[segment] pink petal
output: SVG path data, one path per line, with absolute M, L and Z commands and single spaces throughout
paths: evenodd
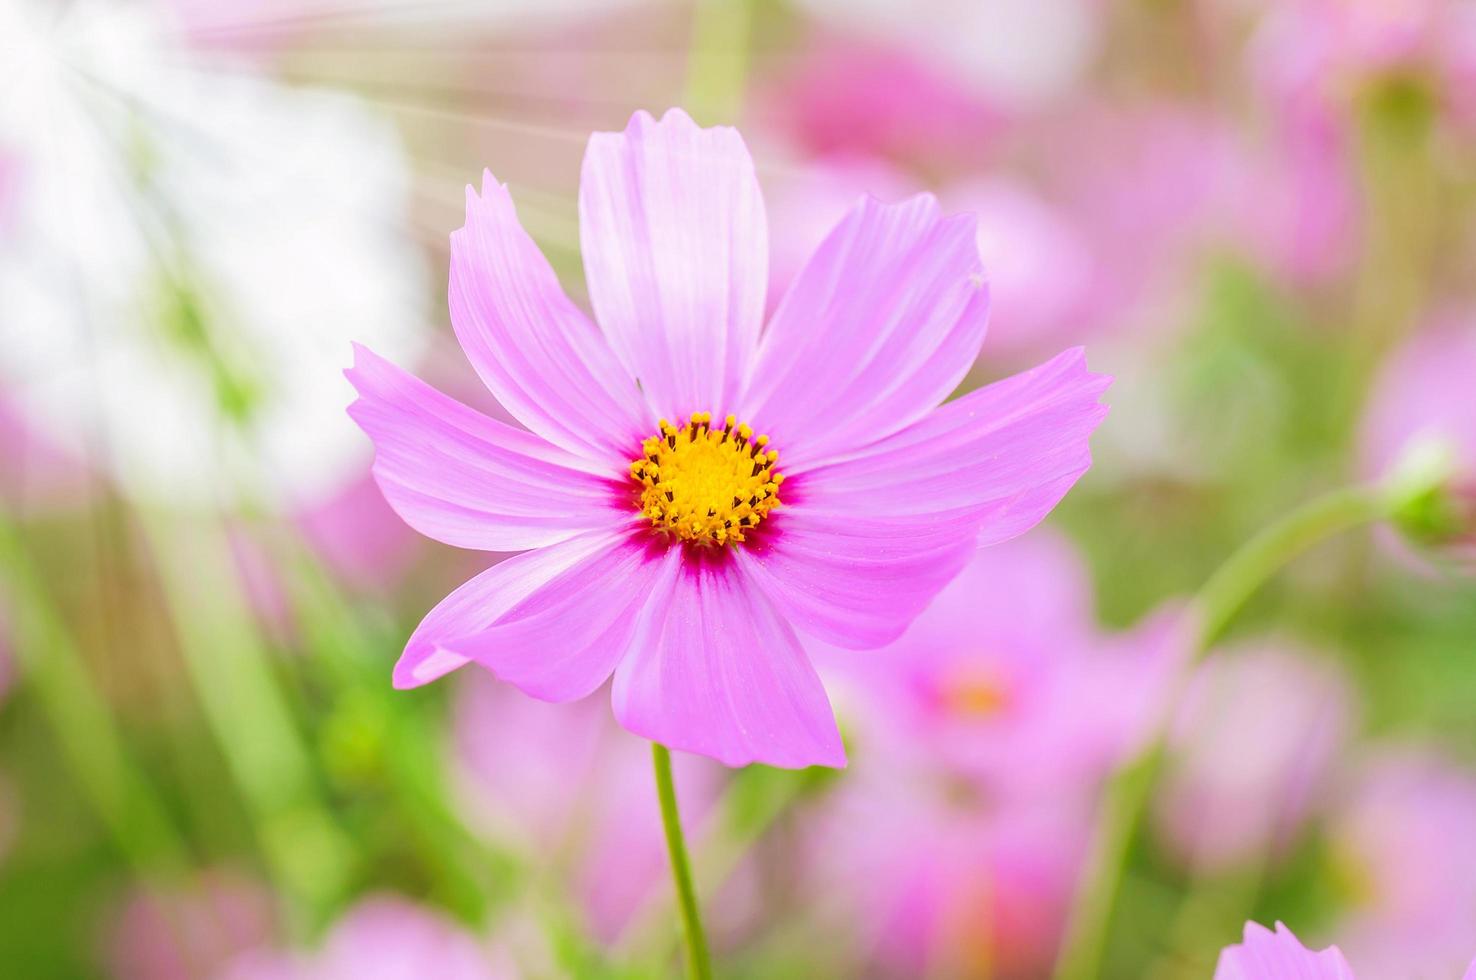
M 661 572 L 674 573 L 674 565 L 665 559 L 667 548 L 656 545 L 651 536 L 640 532 L 601 549 L 563 571 L 498 618 L 490 627 L 461 638 L 444 641 L 445 650 L 478 662 L 500 678 L 539 700 L 562 702 L 584 698 L 606 681 L 626 652 L 647 598 L 660 589 Z
M 767 280 L 767 232 L 762 197 L 746 147 L 737 131 L 727 127 L 700 129 L 682 110 L 672 109 L 658 122 L 645 112 L 635 113 L 624 133 L 594 133 L 583 163 L 580 196 L 581 245 L 592 306 L 612 345 L 660 415 L 673 419 L 699 410 L 720 414 L 733 408 L 751 362 L 762 320 Z
M 718 559 L 685 558 L 676 547 L 668 553 L 681 566 L 665 586 L 653 592 L 628 656 L 616 668 L 612 699 L 616 717 L 628 730 L 676 749 L 706 755 L 734 767 L 756 762 L 787 768 L 845 765 L 844 751 L 824 689 L 787 622 L 735 566 Z
M 355 345 L 355 366 L 345 373 L 361 395 L 348 411 L 375 444 L 374 475 L 391 507 L 409 524 L 423 534 L 454 546 L 486 550 L 512 551 L 544 546 L 589 529 L 611 527 L 628 516 L 629 510 L 620 506 L 620 488 L 614 478 L 600 474 L 601 467 L 574 457 L 531 434 L 498 422 L 447 396 L 361 346 Z
M 804 503 L 783 507 L 767 520 L 773 525 L 748 548 L 735 552 L 735 558 L 785 617 L 809 635 L 842 648 L 861 649 L 879 647 L 896 639 L 977 550 L 971 526 L 938 521 L 931 516 L 882 519 L 854 514 L 807 513 Z
M 571 539 L 504 559 L 456 589 L 425 616 L 410 638 L 394 672 L 394 687 L 405 689 L 426 684 L 470 662 L 470 658 L 449 651 L 444 644 L 483 631 L 546 584 L 593 557 L 619 546 L 628 534 L 624 529 L 583 533 Z
M 770 436 L 788 465 L 812 465 L 839 452 L 877 441 L 922 418 L 955 389 L 977 357 L 988 321 L 989 295 L 977 249 L 975 220 L 969 215 L 943 219 L 932 195 L 919 195 L 892 206 L 864 197 L 831 233 L 799 274 L 780 304 L 765 335 L 741 414 L 745 420 Z
M 980 545 L 995 543 L 1023 532 L 1043 518 L 1090 465 L 1088 439 L 1107 411 L 1096 401 L 1111 379 L 1087 372 L 1081 349 L 1066 351 L 1048 363 L 983 388 L 939 408 L 921 422 L 846 459 L 799 475 L 786 488 L 807 513 L 884 517 L 933 515 L 937 520 L 952 520 L 961 534 L 978 527 Z
M 1213 980 L 1355 980 L 1351 968 L 1336 946 L 1316 952 L 1306 949 L 1284 925 L 1277 922 L 1275 934 L 1255 922 L 1245 924 L 1243 943 L 1227 947 L 1221 953 Z
M 563 291 L 551 267 L 519 223 L 507 188 L 499 184 L 486 172 L 480 197 L 468 186 L 465 226 L 451 235 L 450 312 L 456 335 L 473 366 L 500 403 L 527 428 L 569 451 L 599 459 L 626 460 L 631 446 L 650 433 L 655 423 L 630 374 L 620 366 L 603 337 Z

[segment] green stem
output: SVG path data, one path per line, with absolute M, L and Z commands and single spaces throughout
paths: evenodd
M 1192 605 L 1198 620 L 1192 650 L 1179 671 L 1146 747 L 1119 769 L 1107 786 L 1081 890 L 1078 894 L 1054 974 L 1056 980 L 1088 980 L 1099 975 L 1114 908 L 1133 841 L 1164 758 L 1167 726 L 1192 670 L 1248 599 L 1283 566 L 1318 542 L 1336 534 L 1387 517 L 1396 510 L 1403 495 L 1381 486 L 1359 486 L 1332 491 L 1303 505 L 1251 538 L 1232 554 L 1201 588 Z
M 688 110 L 700 124 L 733 123 L 740 108 L 748 65 L 748 44 L 752 20 L 751 0 L 696 0 L 695 5 L 684 102 Z
M 688 973 L 691 980 L 712 980 L 711 963 L 694 888 L 676 800 L 669 750 L 661 744 L 652 742 L 652 754 L 656 784 L 666 841 L 681 914 L 687 952 Z
M 16 528 L 0 515 L 0 577 L 15 600 L 15 645 L 26 683 L 52 723 L 61 750 L 80 787 L 126 857 L 144 876 L 155 870 L 178 871 L 187 863 L 186 848 L 152 788 L 124 750 L 125 744 L 109 708 L 60 612 L 52 605 Z
M 277 884 L 317 917 L 341 897 L 349 883 L 356 857 L 354 843 L 338 825 L 320 794 L 313 763 L 241 592 L 224 528 L 214 519 L 193 520 L 143 513 L 177 633 L 186 670 L 233 779 L 240 790 Z

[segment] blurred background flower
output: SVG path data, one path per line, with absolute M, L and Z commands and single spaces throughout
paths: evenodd
M 484 166 L 508 183 L 521 219 L 573 300 L 587 310 L 576 191 L 587 136 L 670 106 L 741 127 L 756 163 L 770 228 L 769 309 L 831 226 L 863 193 L 891 203 L 926 189 L 950 212 L 974 211 L 994 309 L 984 349 L 960 395 L 1077 343 L 1114 383 L 1092 470 L 1041 529 L 979 556 L 895 644 L 862 654 L 810 646 L 831 690 L 851 765 L 843 773 L 730 770 L 678 754 L 675 774 L 722 977 L 1049 977 L 1124 765 L 1166 733 L 1142 823 L 1128 840 L 1100 975 L 1174 980 L 1222 975 L 1255 950 L 1340 950 L 1359 977 L 1458 977 L 1476 953 L 1476 575 L 1476 5 L 1470 1 L 1048 0 L 991 3 L 800 0 L 423 0 L 0 0 L 0 961 L 18 977 L 642 977 L 676 975 L 680 957 L 645 745 L 613 725 L 605 702 L 547 706 L 479 676 L 416 692 L 392 692 L 389 669 L 421 614 L 489 559 L 422 544 L 391 513 L 368 472 L 370 447 L 345 414 L 352 338 L 506 423 L 457 349 L 446 312 L 449 237 Z M 1192 594 L 1236 547 L 1304 501 L 1369 481 L 1419 488 L 1386 526 L 1317 543 L 1260 591 L 1191 671 Z

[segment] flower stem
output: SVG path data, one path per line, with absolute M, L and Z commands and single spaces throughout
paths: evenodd
M 241 588 L 223 523 L 211 518 L 192 520 L 141 510 L 140 518 L 149 535 L 187 673 L 199 700 L 204 719 L 219 744 L 230 776 L 239 787 L 277 885 L 313 916 L 322 915 L 344 897 L 358 857 L 355 841 L 341 828 L 321 794 L 312 753 L 301 733 Z
M 1343 531 L 1380 520 L 1392 512 L 1390 495 L 1380 487 L 1356 486 L 1332 491 L 1301 506 L 1255 535 L 1232 554 L 1200 589 L 1195 602 L 1200 619 L 1192 658 L 1197 661 L 1209 648 L 1247 600 L 1283 566 L 1316 543 Z
M 712 980 L 711 963 L 692 879 L 674 788 L 669 750 L 664 745 L 652 742 L 652 753 L 656 785 L 667 846 L 682 919 L 687 951 L 688 974 L 691 980 Z
M 187 865 L 186 848 L 155 790 L 127 752 L 124 737 L 61 612 L 51 602 L 17 528 L 0 513 L 0 583 L 15 600 L 15 648 L 27 684 L 54 728 L 59 748 L 76 781 L 124 855 L 145 878 L 157 871 L 175 873 Z
M 1197 622 L 1189 656 L 1185 658 L 1144 748 L 1119 769 L 1107 786 L 1083 880 L 1056 965 L 1055 980 L 1087 980 L 1100 974 L 1112 916 L 1133 841 L 1164 758 L 1167 727 L 1193 669 L 1247 600 L 1283 566 L 1318 542 L 1343 531 L 1374 522 L 1393 514 L 1408 487 L 1358 486 L 1331 491 L 1300 506 L 1244 543 L 1211 575 L 1192 602 Z

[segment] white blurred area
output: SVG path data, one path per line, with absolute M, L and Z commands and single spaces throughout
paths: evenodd
M 408 233 L 410 168 L 395 127 L 356 97 L 340 91 L 280 85 L 249 60 L 193 47 L 173 4 L 0 0 L 0 176 L 8 205 L 0 214 L 0 397 L 38 437 L 81 457 L 135 498 L 187 505 L 278 507 L 318 500 L 362 472 L 370 449 L 343 412 L 353 394 L 340 374 L 356 339 L 405 364 L 424 346 L 432 314 L 425 258 Z
M 1067 95 L 1085 70 L 1096 49 L 1100 22 L 1096 0 L 835 0 L 801 0 L 802 7 L 838 29 L 872 37 L 910 50 L 917 56 L 948 71 L 982 98 L 1010 107 L 1037 107 Z

